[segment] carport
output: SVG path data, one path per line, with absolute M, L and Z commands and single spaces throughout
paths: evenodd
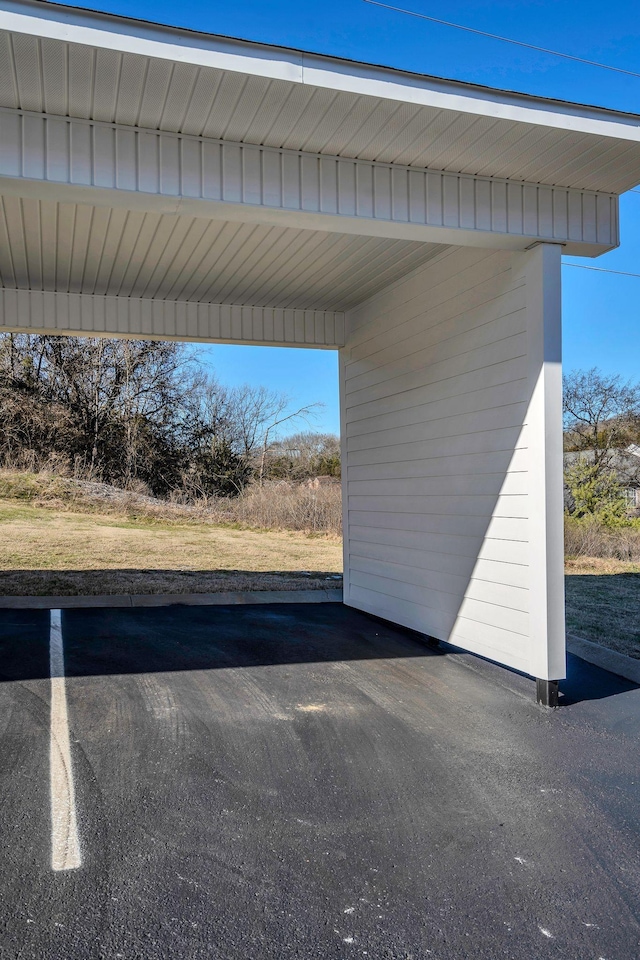
M 565 670 L 563 591 L 560 266 L 562 253 L 594 258 L 618 245 L 618 195 L 638 182 L 640 167 L 639 117 L 484 88 L 291 50 L 181 30 L 45 3 L 3 1 L 0 5 L 0 329 L 7 331 L 163 338 L 211 342 L 285 345 L 340 350 L 345 538 L 344 603 L 537 677 L 539 698 L 548 702 Z

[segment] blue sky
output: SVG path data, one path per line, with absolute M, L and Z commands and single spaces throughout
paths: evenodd
M 640 79 L 584 65 L 422 21 L 367 4 L 361 0 L 297 0 L 238 0 L 234 3 L 196 0 L 180 5 L 162 0 L 103 0 L 98 4 L 86 4 L 94 9 L 244 38 L 284 45 L 519 91 L 640 113 Z M 593 60 L 640 72 L 640 13 L 637 0 L 602 4 L 601 0 L 559 4 L 556 0 L 491 0 L 448 0 L 446 5 L 424 0 L 389 0 L 398 6 Z M 640 379 L 638 336 L 640 279 L 564 267 L 563 272 L 564 342 L 565 368 L 599 366 L 602 370 Z M 252 382 L 280 388 L 284 382 L 297 406 L 318 400 L 326 404 L 314 427 L 338 432 L 337 357 L 333 352 L 218 346 L 206 350 L 221 380 L 230 383 Z M 640 274 L 640 194 L 627 194 L 621 201 L 621 248 L 586 264 Z

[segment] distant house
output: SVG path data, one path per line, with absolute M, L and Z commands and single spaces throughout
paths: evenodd
M 625 454 L 625 462 L 621 482 L 623 489 L 623 493 L 627 502 L 628 509 L 633 510 L 640 510 L 640 446 L 631 443 L 626 449 Z
M 636 444 L 630 444 L 623 450 L 616 451 L 611 455 L 610 466 L 615 473 L 622 490 L 629 511 L 640 510 L 640 446 Z M 589 461 L 593 460 L 594 455 L 592 450 L 574 452 L 564 452 L 564 464 L 565 470 L 572 464 L 581 459 Z

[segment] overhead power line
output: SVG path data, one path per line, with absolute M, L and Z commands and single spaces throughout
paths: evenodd
M 363 2 L 403 14 L 478 35 L 487 38 L 497 40 L 576 62 L 605 69 L 630 76 L 640 78 L 640 73 L 607 64 L 553 50 L 527 42 L 516 40 L 445 20 L 395 6 L 375 0 L 363 0 Z
M 399 13 L 468 32 L 491 39 L 497 40 L 558 57 L 635 77 L 640 79 L 640 73 L 621 68 L 542 47 L 534 44 L 505 37 L 449 21 L 384 3 L 379 0 L 363 0 L 363 2 Z M 640 273 L 627 272 L 581 264 L 563 262 L 563 266 L 629 277 L 640 278 Z M 640 189 L 632 189 L 627 192 L 640 194 Z
M 607 268 L 596 267 L 583 264 L 577 264 L 563 261 L 562 266 L 572 267 L 582 269 L 598 272 L 618 275 L 622 276 L 640 278 L 640 273 L 620 271 Z

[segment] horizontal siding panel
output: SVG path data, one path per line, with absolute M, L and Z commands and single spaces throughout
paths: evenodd
M 480 280 L 495 276 L 497 272 L 509 269 L 509 255 L 472 247 L 459 249 L 447 247 L 425 267 L 420 268 L 385 288 L 374 297 L 354 308 L 349 315 L 354 345 L 371 339 L 383 331 L 384 318 L 397 311 L 401 314 L 406 304 L 421 300 L 427 287 L 434 289 L 434 307 L 440 300 L 445 301 L 460 292 L 459 288 L 446 287 L 453 280 L 457 282 L 462 273 L 484 263 L 481 272 L 465 282 L 470 289 Z M 410 316 L 417 316 L 420 311 L 420 302 L 417 310 L 411 312 Z M 438 284 L 442 284 L 438 301 Z
M 528 543 L 524 541 L 489 538 L 481 535 L 474 537 L 465 534 L 426 532 L 388 527 L 376 527 L 371 521 L 365 526 L 350 518 L 349 528 L 350 534 L 358 543 L 372 543 L 381 547 L 392 546 L 404 550 L 412 550 L 452 557 L 463 562 L 478 559 L 526 567 L 529 557 Z
M 346 387 L 348 393 L 383 382 L 392 378 L 409 374 L 453 357 L 470 356 L 475 352 L 494 348 L 517 335 L 524 337 L 524 328 L 523 310 L 475 326 L 469 330 L 457 332 L 451 336 L 423 346 L 425 337 L 412 337 L 408 342 L 400 344 L 378 358 L 378 362 L 371 365 L 356 376 L 352 376 L 352 371 L 348 365 Z
M 411 424 L 405 427 L 390 428 L 360 435 L 347 437 L 347 452 L 382 447 L 390 444 L 409 443 L 468 434 L 481 431 L 520 427 L 526 420 L 527 404 L 523 402 L 504 405 L 497 408 L 466 413 L 448 417 L 444 416 L 424 422 Z
M 496 297 L 495 281 L 497 276 L 509 274 L 508 255 L 499 255 L 499 260 L 484 252 L 479 256 L 477 251 L 470 248 L 470 254 L 466 254 L 466 248 L 462 248 L 471 264 L 466 277 L 459 282 L 447 276 L 447 266 L 451 263 L 450 254 L 441 254 L 410 275 L 406 281 L 386 288 L 364 307 L 356 307 L 350 315 L 352 334 L 352 350 L 356 359 L 378 349 L 378 337 L 381 347 L 390 345 L 384 336 L 388 334 L 390 320 L 399 337 L 403 337 L 403 326 L 425 315 L 425 292 L 429 290 L 429 310 L 434 312 L 434 323 L 462 313 L 466 310 L 475 308 Z M 370 323 L 358 325 L 357 316 L 363 314 L 363 309 L 368 312 Z M 412 290 L 412 296 L 407 296 L 407 289 Z M 414 329 L 409 325 L 408 334 Z M 398 295 L 400 290 L 403 295 L 401 299 Z
M 466 291 L 451 295 L 439 305 L 430 303 L 428 319 L 425 315 L 424 294 L 398 312 L 386 314 L 380 317 L 379 328 L 372 337 L 363 338 L 359 344 L 354 344 L 350 351 L 350 362 L 357 364 L 368 360 L 375 363 L 376 358 L 384 359 L 387 350 L 399 348 L 413 337 L 421 337 L 424 346 L 446 339 L 451 335 L 469 330 L 502 316 L 514 314 L 524 307 L 521 287 L 503 292 L 496 292 L 496 277 L 490 277 L 484 283 L 476 285 Z M 508 280 L 509 274 L 505 272 L 504 279 Z M 366 363 L 363 369 L 369 369 Z
M 349 455 L 349 463 L 353 465 L 387 462 L 393 462 L 397 460 L 424 459 L 432 457 L 448 457 L 484 451 L 489 451 L 502 456 L 496 456 L 496 468 L 509 470 L 511 453 L 518 448 L 527 449 L 527 426 L 498 429 L 490 429 L 472 434 L 438 438 L 421 442 L 393 444 L 378 448 L 352 451 Z
M 403 601 L 419 603 L 443 616 L 444 620 L 448 625 L 449 631 L 453 630 L 455 622 L 459 619 L 474 622 L 478 633 L 485 632 L 481 627 L 503 631 L 518 635 L 525 639 L 528 634 L 528 614 L 492 603 L 487 603 L 449 594 L 439 590 L 427 591 L 410 583 L 383 577 L 378 577 L 352 570 L 350 577 L 351 588 L 360 587 Z
M 458 518 L 471 517 L 490 518 L 488 517 L 526 519 L 529 515 L 528 496 L 502 496 L 464 495 L 460 496 L 424 495 L 419 496 L 403 495 L 362 496 L 353 494 L 349 490 L 349 510 L 363 512 L 405 514 L 434 514 L 440 517 L 454 516 Z
M 440 593 L 450 595 L 459 603 L 461 595 L 466 599 L 492 604 L 522 613 L 528 614 L 528 589 L 491 581 L 476 581 L 463 575 L 422 568 L 403 563 L 395 563 L 364 558 L 352 551 L 349 569 L 366 577 L 370 576 L 412 585 L 427 593 Z
M 470 454 L 461 454 L 456 456 L 400 461 L 385 462 L 362 465 L 349 464 L 344 468 L 349 480 L 386 479 L 392 478 L 405 479 L 437 477 L 452 478 L 463 476 L 480 476 L 486 474 L 495 474 L 498 465 L 494 453 L 481 451 Z M 529 465 L 529 452 L 525 448 L 505 452 L 509 458 L 509 465 L 504 474 L 526 471 Z
M 432 383 L 467 374 L 519 358 L 526 355 L 526 334 L 520 333 L 502 340 L 498 344 L 493 344 L 442 360 L 428 365 L 428 381 Z M 425 380 L 425 368 L 416 371 L 391 377 L 378 384 L 362 389 L 350 390 L 348 380 L 345 387 L 347 407 L 353 406 L 390 396 L 422 386 Z
M 382 618 L 402 623 L 415 630 L 462 647 L 516 669 L 527 672 L 529 665 L 529 644 L 527 638 L 512 632 L 462 619 L 452 625 L 449 616 L 420 604 L 378 594 L 374 591 L 354 585 L 350 592 L 348 604 Z
M 451 299 L 437 309 L 430 310 L 429 325 L 425 327 L 424 307 L 415 306 L 419 312 L 400 325 L 398 316 L 385 321 L 384 330 L 374 338 L 364 341 L 359 348 L 352 348 L 347 366 L 347 375 L 349 379 L 382 364 L 388 364 L 395 358 L 405 356 L 410 351 L 413 338 L 419 338 L 422 349 L 431 345 L 477 328 L 481 329 L 484 324 L 506 316 L 512 317 L 510 332 L 517 332 L 524 327 L 524 318 L 517 317 L 524 307 L 522 288 L 496 296 L 491 281 L 487 292 L 477 287 L 464 296 Z
M 437 477 L 390 478 L 358 480 L 350 479 L 351 470 L 347 470 L 347 480 L 349 496 L 390 496 L 401 497 L 430 496 L 471 497 L 480 495 L 492 497 L 516 495 L 526 495 L 528 491 L 528 475 L 524 472 L 501 474 L 468 475 Z
M 412 407 L 385 414 L 373 413 L 369 418 L 349 421 L 346 433 L 347 437 L 357 437 L 387 429 L 403 427 L 422 422 L 426 419 L 435 420 L 451 416 L 455 416 L 475 411 L 489 410 L 526 401 L 527 380 L 519 380 L 493 386 L 487 388 L 427 402 L 418 407 Z
M 523 380 L 527 371 L 526 357 L 517 357 L 512 360 L 464 373 L 434 383 L 428 382 L 410 389 L 401 389 L 397 392 L 378 398 L 375 406 L 364 400 L 361 405 L 350 403 L 348 423 L 400 410 L 411 409 L 432 401 L 444 400 L 476 391 L 483 388 L 503 385 Z
M 525 673 L 530 671 L 530 659 L 529 655 L 530 643 L 528 639 L 516 634 L 491 628 L 481 628 L 474 622 L 461 619 L 449 636 L 448 642 L 455 646 L 459 646 L 472 653 L 495 660 L 504 665 Z
M 440 515 L 434 514 L 417 514 L 397 512 L 359 511 L 349 509 L 349 522 L 362 526 L 370 525 L 393 529 L 412 531 L 416 533 L 455 535 L 473 539 L 477 544 L 486 538 L 490 538 L 528 542 L 528 525 L 525 518 L 506 518 Z
M 466 556 L 443 552 L 432 548 L 431 539 L 421 538 L 418 546 L 398 546 L 382 542 L 358 539 L 356 527 L 351 533 L 351 563 L 356 558 L 366 560 L 375 560 L 385 564 L 411 565 L 414 570 L 427 570 L 464 577 L 468 584 L 475 580 L 527 589 L 529 581 L 529 570 L 528 565 L 514 562 L 515 557 L 512 553 L 509 561 L 478 559 L 475 551 Z
M 370 543 L 381 549 L 391 546 L 404 551 L 416 551 L 411 554 L 412 563 L 417 553 L 422 553 L 427 556 L 432 554 L 451 558 L 451 562 L 468 564 L 477 560 L 511 565 L 515 568 L 526 568 L 529 557 L 528 543 L 522 541 L 504 540 L 479 536 L 473 537 L 462 534 L 438 533 L 425 533 L 408 530 L 389 528 L 377 528 L 371 525 L 365 527 L 353 524 L 349 527 L 357 544 Z M 518 581 L 516 585 L 527 585 Z
M 502 315 L 515 312 L 522 307 L 520 290 L 513 291 L 512 297 L 496 293 L 495 278 L 490 277 L 484 283 L 475 285 L 468 290 L 450 294 L 442 303 L 433 302 L 430 306 L 428 320 L 425 316 L 424 294 L 396 312 L 392 311 L 379 317 L 376 331 L 361 328 L 361 342 L 353 343 L 350 355 L 353 362 L 357 363 L 384 354 L 386 350 L 402 344 L 414 336 L 421 336 L 425 345 L 448 337 L 452 331 L 469 329 Z

